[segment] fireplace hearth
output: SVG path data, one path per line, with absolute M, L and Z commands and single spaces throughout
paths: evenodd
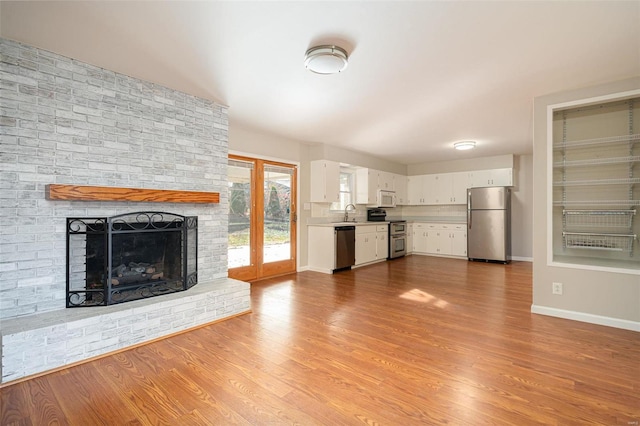
M 104 306 L 186 290 L 197 284 L 197 217 L 163 212 L 137 212 L 110 217 L 67 218 L 67 290 L 66 307 L 76 307 Z

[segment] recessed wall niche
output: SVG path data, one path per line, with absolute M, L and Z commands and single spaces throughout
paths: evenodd
M 640 270 L 640 249 L 637 244 L 640 231 L 640 218 L 636 217 L 640 202 L 640 98 L 635 98 L 554 110 L 553 115 L 553 262 L 618 268 Z

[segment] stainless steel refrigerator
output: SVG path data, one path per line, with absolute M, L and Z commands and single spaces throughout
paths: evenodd
M 471 260 L 493 261 L 507 263 L 511 262 L 511 190 L 507 187 L 487 187 L 483 188 L 471 188 L 467 190 L 467 257 Z

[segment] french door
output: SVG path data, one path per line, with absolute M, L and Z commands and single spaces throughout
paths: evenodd
M 228 238 L 228 273 L 229 277 L 247 281 L 283 274 L 296 271 L 296 204 L 297 167 L 294 165 L 247 157 L 229 155 L 228 165 L 229 213 Z

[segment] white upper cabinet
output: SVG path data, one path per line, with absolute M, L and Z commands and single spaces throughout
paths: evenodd
M 513 168 L 503 168 L 501 169 L 496 169 L 492 170 L 492 176 L 491 178 L 493 186 L 513 186 Z
M 378 188 L 383 190 L 394 191 L 394 174 L 392 173 L 382 171 L 378 171 L 378 180 L 377 184 Z
M 358 168 L 355 174 L 356 178 L 355 203 L 360 204 L 373 205 L 377 203 L 377 191 L 382 190 L 395 191 L 397 205 L 461 205 L 466 204 L 466 193 L 468 188 L 477 187 L 500 186 L 513 186 L 513 168 L 507 168 L 460 172 L 406 176 L 367 168 Z M 339 190 L 340 168 L 339 163 L 323 160 L 311 161 L 311 202 L 339 202 Z
M 311 184 L 310 197 L 310 202 L 328 202 L 330 203 L 339 201 L 340 175 L 340 163 L 325 160 L 310 161 L 310 180 Z
M 513 174 L 511 168 L 503 168 L 501 169 L 496 169 L 475 171 L 471 172 L 471 187 L 507 186 L 513 186 Z
M 436 204 L 437 197 L 436 190 L 436 181 L 437 183 L 436 175 L 432 174 L 422 175 L 422 197 L 423 201 L 419 204 L 426 205 L 432 205 Z
M 443 174 L 432 175 L 434 176 L 433 182 L 434 181 L 433 190 L 435 202 L 431 204 L 452 204 L 453 178 L 452 173 L 445 173 Z
M 395 177 L 400 175 L 395 175 L 392 173 L 366 168 L 361 168 L 356 170 L 356 203 L 361 204 L 373 204 L 377 203 L 377 191 L 379 190 L 398 191 L 395 188 Z M 402 187 L 406 187 L 405 183 Z
M 445 205 L 466 204 L 466 192 L 468 188 L 488 186 L 513 186 L 512 172 L 511 168 L 496 169 L 467 172 L 460 172 L 436 174 L 416 175 L 407 177 L 407 195 L 405 205 Z
M 413 176 L 408 176 L 407 181 L 407 205 L 421 205 L 425 204 L 425 198 L 423 190 L 424 185 L 424 181 L 423 177 L 426 175 L 417 175 Z
M 469 172 L 460 172 L 458 173 L 449 173 L 412 176 L 408 177 L 408 202 L 404 204 L 417 205 L 439 205 L 466 204 L 466 189 L 470 187 L 469 176 Z
M 466 204 L 467 200 L 467 189 L 471 187 L 470 172 L 458 172 L 456 173 L 452 173 L 452 183 L 451 204 Z
M 393 187 L 396 194 L 397 205 L 408 205 L 407 177 L 403 175 L 395 174 L 393 176 Z
M 378 171 L 376 170 L 366 168 L 356 169 L 356 204 L 373 204 L 377 202 L 378 177 Z

